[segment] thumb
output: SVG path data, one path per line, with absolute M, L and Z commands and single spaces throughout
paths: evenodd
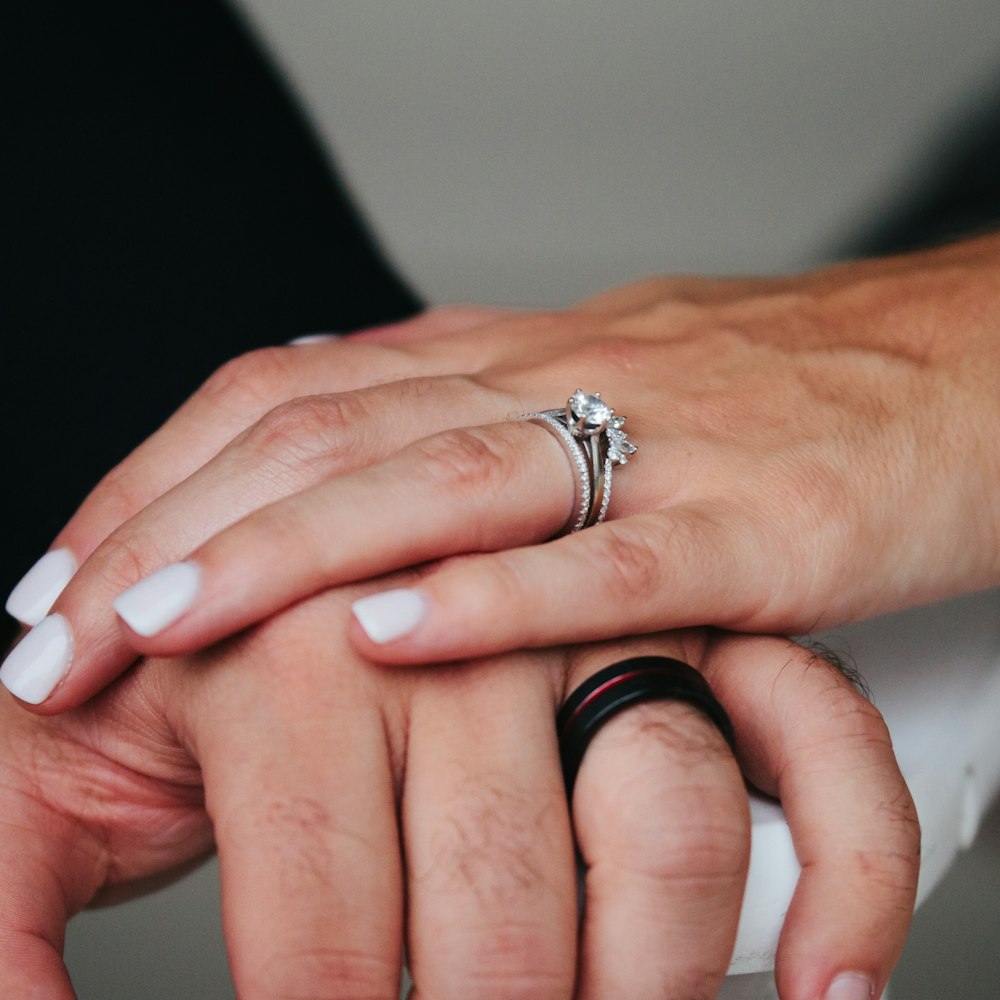
M 2 713 L 8 717 L 0 722 L 5 739 L 0 754 L 0 948 L 0 996 L 24 1000 L 74 1000 L 75 995 L 61 955 L 68 917 L 89 903 L 101 880 L 102 854 L 94 840 L 76 820 L 52 807 L 32 788 L 28 769 L 9 744 L 11 713 L 21 714 L 11 700 Z
M 58 871 L 63 862 L 53 856 L 52 844 L 44 827 L 25 816 L 13 816 L 5 809 L 6 815 L 0 826 L 3 877 L 0 881 L 0 996 L 42 1000 L 72 1000 L 75 996 L 62 957 L 64 934 L 70 907 Z

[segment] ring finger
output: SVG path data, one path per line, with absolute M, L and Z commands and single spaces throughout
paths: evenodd
M 594 737 L 581 765 L 573 797 L 574 826 L 586 873 L 586 908 L 582 936 L 578 1000 L 627 995 L 632 1000 L 658 1000 L 666 996 L 715 996 L 726 973 L 734 944 L 749 855 L 749 809 L 742 777 L 723 734 L 700 710 L 678 701 L 653 701 L 633 707 L 607 722 Z M 628 655 L 673 653 L 697 662 L 697 639 L 689 635 L 670 642 L 649 639 L 640 646 L 607 645 L 583 650 L 573 671 L 574 688 L 597 669 Z

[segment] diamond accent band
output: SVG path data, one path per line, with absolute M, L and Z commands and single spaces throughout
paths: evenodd
M 613 463 L 609 456 L 605 464 L 604 473 L 604 489 L 600 507 L 598 514 L 593 523 L 597 524 L 601 523 L 605 520 L 611 497 L 612 475 Z

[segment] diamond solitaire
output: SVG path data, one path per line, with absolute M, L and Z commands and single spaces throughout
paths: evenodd
M 600 398 L 600 393 L 588 394 L 579 389 L 567 400 L 566 419 L 571 431 L 578 436 L 590 437 L 599 434 L 606 429 L 613 416 L 614 411 Z
M 593 438 L 605 434 L 604 458 L 614 465 L 625 464 L 638 449 L 629 440 L 623 429 L 626 417 L 614 415 L 614 410 L 603 401 L 599 392 L 590 395 L 579 388 L 567 401 L 565 413 L 565 422 L 571 433 L 577 438 Z

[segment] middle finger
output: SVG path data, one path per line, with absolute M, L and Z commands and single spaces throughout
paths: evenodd
M 576 926 L 576 901 L 572 841 L 554 734 L 552 686 L 536 655 L 429 671 L 419 677 L 412 704 L 403 815 L 410 889 L 410 959 L 415 998 L 466 1000 L 568 1000 L 573 991 Z

